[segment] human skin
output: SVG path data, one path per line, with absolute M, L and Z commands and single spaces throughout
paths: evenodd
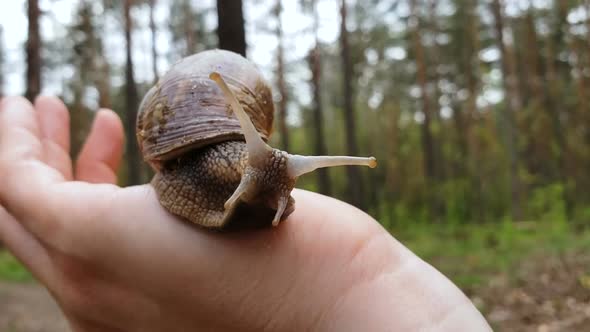
M 20 97 L 6 97 L 0 104 L 0 240 L 49 290 L 59 304 L 74 331 L 263 331 L 491 331 L 490 327 L 465 295 L 445 277 L 398 242 L 371 217 L 346 203 L 307 191 L 295 190 L 296 210 L 278 227 L 255 231 L 225 234 L 207 231 L 180 220 L 162 209 L 151 186 L 118 187 L 115 182 L 123 148 L 123 130 L 119 117 L 109 109 L 99 111 L 75 166 L 69 156 L 69 120 L 67 108 L 57 98 L 39 97 L 33 105 Z

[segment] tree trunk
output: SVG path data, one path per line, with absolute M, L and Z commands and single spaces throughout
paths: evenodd
M 315 47 L 310 51 L 309 63 L 312 74 L 312 79 L 313 111 L 313 122 L 312 126 L 315 136 L 314 155 L 327 155 L 327 151 L 324 138 L 324 123 L 321 94 L 321 74 L 322 76 L 321 53 L 318 35 L 319 18 L 316 8 L 316 1 L 312 0 L 313 21 L 313 25 L 315 40 Z M 316 171 L 317 175 L 318 186 L 319 192 L 325 195 L 331 195 L 331 184 L 328 172 L 328 168 L 321 168 Z
M 501 66 L 504 90 L 506 95 L 504 118 L 504 122 L 506 127 L 507 145 L 509 150 L 510 166 L 511 208 L 511 213 L 513 220 L 522 220 L 521 195 L 521 186 L 518 174 L 518 165 L 517 128 L 515 122 L 514 112 L 521 108 L 514 72 L 512 69 L 512 62 L 509 57 L 510 55 L 504 42 L 504 36 L 503 31 L 504 27 L 503 16 L 503 6 L 499 0 L 492 0 L 491 4 L 491 8 L 494 18 L 494 25 L 496 36 L 496 42 L 501 54 Z
M 577 201 L 571 186 L 582 188 L 581 192 L 586 193 L 586 186 L 581 186 L 578 184 L 583 183 L 583 178 L 579 181 L 570 181 L 571 174 L 581 174 L 576 170 L 577 162 L 568 158 L 569 153 L 571 149 L 567 137 L 567 131 L 562 128 L 567 127 L 572 128 L 562 120 L 562 113 L 568 111 L 568 108 L 560 110 L 553 109 L 552 116 L 553 128 L 556 134 L 557 143 L 559 151 L 557 157 L 559 164 L 561 178 L 560 179 L 564 186 L 563 197 L 565 208 L 565 219 L 569 221 L 573 214 L 574 202 Z M 585 95 L 587 81 L 584 72 L 585 67 L 583 63 L 584 54 L 584 50 L 588 48 L 588 40 L 579 41 L 575 36 L 571 35 L 571 31 L 567 17 L 569 10 L 567 3 L 560 2 L 560 24 L 557 28 L 563 31 L 564 48 L 577 56 L 576 65 L 572 66 L 568 63 L 565 64 L 562 75 L 566 83 L 572 80 L 571 71 L 577 68 L 580 74 L 576 82 L 578 86 L 578 106 L 580 123 L 582 123 L 584 116 L 588 114 L 590 110 L 588 102 L 588 96 Z M 578 117 L 573 114 L 568 117 L 575 118 Z M 571 110 L 570 113 L 575 113 L 575 110 Z M 582 174 L 588 173 L 583 171 Z
M 26 44 L 26 59 L 27 63 L 26 76 L 26 88 L 25 97 L 32 102 L 36 96 L 41 92 L 41 58 L 40 54 L 41 50 L 41 41 L 39 29 L 39 20 L 40 12 L 38 4 L 38 0 L 28 0 L 28 38 Z
M 139 184 L 141 177 L 141 168 L 139 162 L 139 152 L 135 138 L 135 130 L 136 116 L 138 104 L 138 94 L 133 71 L 132 46 L 132 22 L 130 14 L 131 8 L 133 4 L 133 0 L 125 0 L 124 6 L 125 26 L 126 54 L 126 69 L 125 73 L 126 81 L 126 124 L 128 175 L 128 185 L 132 185 Z
M 567 19 L 566 21 L 567 12 L 562 1 L 556 2 L 557 10 L 557 18 L 555 21 L 555 25 L 552 30 L 554 35 L 549 35 L 546 41 L 547 45 L 546 74 L 546 85 L 547 91 L 546 95 L 549 100 L 547 100 L 549 116 L 552 120 L 553 130 L 556 136 L 557 144 L 560 151 L 558 158 L 563 174 L 567 174 L 565 163 L 565 155 L 567 152 L 567 143 L 559 113 L 563 112 L 567 112 L 567 109 L 558 109 L 558 104 L 563 91 L 559 77 L 560 71 L 563 78 L 562 82 L 568 82 L 571 80 L 570 73 L 570 68 L 568 64 L 563 64 L 559 59 L 559 55 L 561 51 L 560 43 L 565 43 L 566 36 L 563 31 L 567 30 Z
M 465 71 L 467 87 L 469 94 L 466 104 L 467 111 L 465 125 L 465 132 L 458 135 L 465 135 L 468 146 L 466 157 L 468 166 L 467 174 L 471 179 L 470 184 L 472 193 L 474 193 L 470 206 L 470 218 L 476 218 L 480 221 L 484 221 L 485 216 L 484 212 L 485 210 L 483 195 L 483 176 L 479 163 L 481 160 L 481 153 L 477 147 L 479 139 L 477 132 L 473 130 L 473 123 L 477 116 L 478 111 L 477 106 L 477 97 L 480 93 L 479 80 L 479 70 L 480 66 L 479 53 L 480 50 L 478 28 L 479 23 L 475 4 L 468 1 L 466 7 L 467 46 L 465 59 L 466 63 Z
M 149 0 L 150 11 L 149 24 L 151 35 L 151 47 L 152 63 L 153 81 L 154 85 L 159 79 L 158 64 L 158 57 L 156 41 L 157 41 L 157 30 L 154 17 L 154 12 L 156 4 L 156 0 Z
M 424 170 L 427 183 L 429 206 L 431 217 L 433 217 L 437 210 L 437 205 L 435 201 L 436 194 L 432 191 L 436 190 L 436 163 L 434 155 L 433 138 L 431 127 L 431 102 L 428 93 L 428 83 L 427 66 L 425 54 L 421 39 L 419 17 L 417 13 L 417 7 L 416 0 L 411 0 L 410 5 L 411 14 L 409 21 L 409 30 L 411 31 L 412 43 L 415 58 L 417 74 L 417 83 L 420 88 L 422 111 L 424 117 L 421 129 L 421 140 L 423 155 Z
M 590 90 L 588 87 L 588 83 L 587 79 L 583 73 L 585 69 L 584 58 L 584 53 L 589 51 L 586 50 L 587 46 L 587 40 L 583 41 L 578 39 L 574 39 L 571 47 L 576 55 L 577 60 L 576 65 L 576 70 L 579 74 L 579 76 L 576 80 L 579 117 L 575 117 L 581 121 L 580 123 L 585 120 L 584 115 L 590 111 L 590 104 L 588 99 L 590 96 L 586 94 Z
M 555 159 L 557 163 L 557 173 L 545 171 L 545 174 L 553 173 L 550 177 L 552 181 L 557 180 L 564 184 L 563 198 L 566 208 L 566 213 L 569 217 L 571 204 L 567 182 L 568 173 L 565 164 L 565 156 L 567 152 L 567 146 L 562 124 L 558 113 L 565 110 L 559 110 L 556 106 L 556 100 L 559 98 L 556 93 L 559 88 L 555 83 L 557 79 L 554 66 L 557 56 L 554 51 L 553 41 L 550 36 L 546 41 L 547 47 L 547 57 L 545 60 L 545 73 L 543 73 L 542 60 L 538 49 L 540 44 L 535 25 L 534 11 L 530 8 L 525 17 L 526 27 L 526 31 L 525 40 L 527 41 L 526 54 L 526 63 L 529 68 L 528 74 L 525 78 L 532 92 L 532 98 L 538 106 L 547 114 L 551 121 L 552 134 L 550 138 L 545 137 L 546 144 L 557 144 L 557 149 L 546 148 L 550 151 L 555 151 Z
M 98 103 L 100 108 L 112 108 L 112 105 L 110 93 L 111 86 L 110 81 L 110 66 L 103 54 L 95 55 L 96 81 L 96 86 L 99 94 L 99 98 Z
M 428 32 L 433 38 L 433 42 L 431 46 L 431 54 L 430 58 L 426 56 L 425 61 L 431 69 L 430 72 L 433 89 L 432 96 L 427 96 L 432 102 L 429 130 L 431 136 L 432 148 L 433 172 L 434 182 L 432 202 L 436 219 L 439 219 L 446 215 L 446 206 L 439 188 L 439 184 L 444 183 L 447 173 L 445 160 L 445 156 L 442 150 L 445 144 L 445 136 L 446 132 L 440 129 L 444 124 L 441 118 L 440 111 L 440 102 L 441 92 L 440 88 L 441 76 L 437 69 L 442 62 L 436 55 L 443 53 L 437 38 L 440 34 L 440 30 L 438 23 L 437 6 L 441 2 L 436 0 L 429 0 L 429 23 L 427 28 Z M 440 128 L 436 131 L 431 128 Z
M 585 0 L 586 25 L 586 40 L 590 40 L 590 0 Z M 586 129 L 586 144 L 590 145 L 590 112 L 586 112 L 586 116 L 587 122 L 585 123 Z M 586 44 L 587 65 L 587 69 L 590 70 L 590 46 Z M 590 89 L 584 92 L 586 93 L 585 98 L 590 100 Z M 590 88 L 590 83 L 587 85 Z
M 555 15 L 552 19 L 554 26 L 550 27 L 550 31 L 552 31 L 553 37 L 553 43 L 557 54 L 561 54 L 562 51 L 568 51 L 568 41 L 567 37 L 568 31 L 566 28 L 568 24 L 567 18 L 570 6 L 566 0 L 561 0 L 557 1 L 553 1 L 552 3 L 554 7 Z M 570 77 L 571 69 L 570 62 L 560 60 L 558 56 L 554 58 L 557 72 L 565 82 L 571 81 L 571 75 Z
M 354 108 L 353 89 L 352 85 L 353 77 L 352 65 L 350 55 L 350 50 L 347 27 L 347 15 L 346 0 L 341 0 L 341 17 L 340 38 L 343 78 L 344 108 L 345 118 L 347 155 L 354 156 L 358 155 L 358 151 L 356 139 L 356 125 Z M 362 185 L 360 179 L 359 167 L 347 166 L 348 182 L 348 198 L 352 204 L 360 208 L 364 208 Z
M 195 18 L 191 4 L 190 0 L 184 0 L 183 5 L 184 8 L 183 13 L 183 27 L 186 44 L 186 51 L 185 56 L 191 55 L 196 53 L 196 43 L 195 32 L 193 24 L 194 24 Z
M 277 23 L 276 34 L 278 43 L 277 56 L 277 68 L 276 72 L 278 89 L 281 97 L 278 107 L 278 116 L 280 132 L 282 150 L 289 151 L 289 129 L 287 123 L 288 112 L 287 105 L 288 107 L 289 94 L 285 80 L 284 50 L 283 41 L 283 34 L 281 17 L 282 7 L 281 0 L 276 0 L 275 15 Z
M 242 9 L 242 0 L 217 0 L 218 27 L 217 31 L 219 42 L 219 48 L 232 51 L 240 54 L 246 57 L 246 45 L 244 23 L 244 19 Z
M 542 83 L 542 76 L 540 62 L 540 58 L 539 45 L 540 45 L 536 30 L 534 13 L 532 9 L 529 9 L 526 14 L 525 19 L 525 36 L 526 44 L 525 55 L 526 59 L 525 68 L 528 68 L 526 78 L 528 87 L 531 91 L 531 98 L 541 107 L 546 109 L 546 105 L 542 105 L 543 94 Z

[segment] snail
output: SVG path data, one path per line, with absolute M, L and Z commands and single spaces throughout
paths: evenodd
M 290 195 L 298 177 L 321 167 L 356 165 L 376 166 L 375 158 L 324 156 L 310 157 L 290 154 L 270 147 L 266 142 L 271 136 L 274 110 L 271 90 L 254 64 L 236 53 L 222 50 L 208 50 L 185 58 L 176 63 L 145 95 L 139 107 L 136 126 L 136 135 L 144 160 L 157 172 L 151 182 L 157 194 L 160 204 L 171 213 L 206 228 L 221 230 L 235 228 L 277 225 L 294 210 L 294 200 Z

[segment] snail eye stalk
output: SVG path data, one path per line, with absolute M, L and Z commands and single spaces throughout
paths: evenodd
M 333 156 L 311 156 L 289 155 L 287 167 L 289 176 L 294 177 L 298 177 L 302 175 L 313 171 L 319 168 L 341 166 L 352 166 L 354 165 L 367 166 L 374 169 L 377 165 L 376 159 L 373 157 L 364 158 L 366 157 Z
M 246 141 L 249 163 L 254 166 L 259 165 L 264 165 L 272 148 L 264 142 L 251 121 L 248 115 L 244 110 L 233 93 L 230 89 L 221 75 L 217 72 L 213 72 L 208 76 L 217 84 L 224 94 L 227 101 L 231 106 L 233 111 L 238 119 Z

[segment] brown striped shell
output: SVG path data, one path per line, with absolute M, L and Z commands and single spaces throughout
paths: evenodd
M 257 130 L 265 140 L 271 135 L 274 110 L 270 88 L 254 65 L 242 56 L 232 52 L 221 50 L 209 50 L 185 58 L 178 62 L 148 91 L 140 105 L 136 125 L 136 133 L 139 146 L 145 160 L 158 170 L 163 162 L 176 158 L 187 151 L 225 141 L 243 138 L 239 123 L 235 115 L 228 113 L 229 107 L 223 94 L 214 81 L 208 78 L 214 70 L 223 76 L 250 117 Z

